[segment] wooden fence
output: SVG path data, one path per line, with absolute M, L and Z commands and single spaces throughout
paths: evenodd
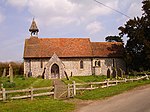
M 15 99 L 21 99 L 30 98 L 32 101 L 34 97 L 41 96 L 53 96 L 55 100 L 56 98 L 56 94 L 57 92 L 56 85 L 48 87 L 36 88 L 30 87 L 32 88 L 17 90 L 6 90 L 4 87 L 3 89 L 3 85 L 1 86 L 0 95 L 0 100 L 4 100 L 3 101 L 10 99 L 12 100 Z M 80 90 L 91 90 L 99 88 L 103 88 L 111 86 L 114 86 L 118 84 L 119 83 L 131 82 L 140 80 L 145 79 L 149 79 L 147 75 L 145 76 L 144 76 L 132 79 L 115 80 L 106 80 L 102 82 L 93 82 L 81 83 L 77 83 L 74 81 L 73 80 L 73 84 L 68 84 L 67 90 L 68 98 L 73 97 L 75 96 L 77 91 Z M 18 94 L 15 93 L 20 93 Z
M 127 79 L 125 78 L 122 80 L 106 80 L 102 82 L 94 82 L 80 83 L 75 83 L 75 81 L 73 81 L 73 84 L 68 84 L 68 98 L 73 97 L 75 96 L 77 91 L 80 90 L 93 90 L 99 88 L 103 88 L 117 85 L 119 83 L 123 83 L 136 81 L 146 79 L 150 80 L 149 79 L 148 75 L 146 75 L 144 76 L 131 79 Z
M 44 96 L 53 95 L 55 100 L 55 93 L 54 92 L 55 88 L 53 86 L 49 87 L 35 88 L 32 87 L 27 89 L 15 90 L 6 90 L 2 85 L 0 93 L 0 100 L 3 100 L 4 101 L 8 99 L 12 99 L 10 100 L 16 99 L 31 98 L 32 101 L 34 97 L 39 96 Z M 14 93 L 23 93 L 28 95 L 22 95 L 22 96 L 19 94 L 20 95 L 15 95 L 10 97 L 6 97 L 10 94 L 13 94 Z M 48 90 L 47 91 L 49 92 L 42 92 L 44 91 Z

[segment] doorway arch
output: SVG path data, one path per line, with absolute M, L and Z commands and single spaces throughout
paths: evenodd
M 53 64 L 51 68 L 51 78 L 60 78 L 60 74 L 59 67 L 57 64 Z

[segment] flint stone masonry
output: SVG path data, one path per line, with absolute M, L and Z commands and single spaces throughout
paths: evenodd
M 109 67 L 110 70 L 112 74 L 113 68 L 113 60 L 114 58 L 96 58 L 96 60 L 100 60 L 101 65 L 99 66 L 101 67 L 95 67 L 95 66 L 94 62 L 95 58 L 60 58 L 63 67 L 61 67 L 61 74 L 59 75 L 63 75 L 64 78 L 64 74 L 63 71 L 65 71 L 69 77 L 72 73 L 72 76 L 85 76 L 94 74 L 97 75 L 107 75 L 107 71 Z M 48 68 L 47 66 L 50 60 L 51 59 L 42 59 L 42 62 L 43 66 L 41 69 L 41 59 L 30 59 L 30 62 L 28 59 L 24 59 L 24 68 L 25 66 L 24 74 L 25 72 L 26 76 L 31 69 L 32 74 L 33 77 L 43 76 L 42 75 L 44 71 L 44 67 L 45 69 L 46 67 L 45 72 L 48 76 L 49 74 L 48 78 L 50 78 L 51 70 L 50 68 L 54 63 L 59 64 L 55 62 L 57 61 L 51 62 L 51 66 L 50 64 Z M 124 65 L 125 67 L 125 65 L 124 61 L 120 58 L 115 58 L 115 61 L 117 67 L 122 68 L 122 70 L 125 70 Z M 83 62 L 83 69 L 80 69 L 80 63 L 81 59 Z M 30 67 L 31 65 L 31 68 Z
M 92 69 L 91 65 L 92 67 L 91 63 L 91 59 L 89 58 L 70 58 L 66 59 L 62 59 L 65 66 L 65 69 L 69 77 L 70 76 L 71 76 L 72 73 L 72 76 L 84 76 L 91 75 L 92 74 L 92 70 L 90 69 Z M 80 61 L 83 61 L 83 69 L 80 68 Z
M 46 70 L 46 74 L 45 72 L 44 77 L 45 79 L 49 79 L 52 78 L 52 72 L 51 74 L 52 68 L 52 67 L 55 63 L 56 64 L 59 70 L 58 72 L 60 73 L 57 73 L 57 77 L 61 79 L 62 78 L 64 77 L 64 73 L 65 71 L 64 67 L 65 67 L 63 63 L 55 53 L 54 54 L 50 59 L 45 66 Z

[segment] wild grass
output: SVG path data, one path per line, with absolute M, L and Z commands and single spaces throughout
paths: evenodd
M 12 100 L 7 100 L 8 101 L 2 102 L 1 100 L 0 105 L 0 112 L 71 112 L 74 108 L 74 104 L 61 101 L 57 100 L 55 100 L 51 97 L 53 96 L 44 96 L 42 97 L 36 97 L 32 102 L 30 99 Z M 12 90 L 19 89 L 30 88 L 32 86 L 34 88 L 45 87 L 52 86 L 52 80 L 46 79 L 36 78 L 32 78 L 16 77 L 15 76 L 14 81 L 15 86 L 13 87 L 8 87 L 10 86 L 5 87 L 7 91 L 8 90 L 14 89 Z M 9 84 L 9 78 L 0 78 L 0 83 L 5 85 Z M 15 93 L 13 94 L 7 95 L 7 98 L 9 99 L 9 97 L 15 95 L 13 96 L 20 95 L 25 95 L 29 93 Z M 44 91 L 43 89 L 42 91 Z
M 57 100 L 54 100 L 48 96 L 49 97 L 44 97 L 36 98 L 32 101 L 28 99 L 24 100 L 12 100 L 14 101 L 9 100 L 5 102 L 0 102 L 0 112 L 32 112 L 70 112 L 75 108 L 74 105 L 74 104 L 61 101 Z M 74 98 L 85 100 L 97 100 L 102 99 L 116 95 L 132 89 L 136 87 L 141 86 L 146 84 L 150 84 L 150 80 L 140 80 L 142 81 L 138 81 L 132 82 L 119 84 L 116 86 L 105 88 L 101 88 L 93 90 L 91 90 L 79 91 L 76 97 Z M 19 89 L 28 88 L 32 86 L 35 87 L 43 87 L 52 85 L 52 81 L 48 79 L 48 80 L 43 79 L 39 78 L 31 78 L 15 77 L 14 79 L 15 87 L 11 88 L 5 88 L 8 89 Z M 70 80 L 63 79 L 63 80 L 66 84 L 71 83 L 74 81 L 81 83 L 84 82 L 95 82 L 104 81 L 106 78 L 106 76 L 95 76 L 91 75 L 93 76 L 78 76 L 70 77 Z M 0 83 L 4 83 L 9 82 L 9 78 L 0 78 Z
M 136 87 L 141 86 L 146 84 L 150 84 L 150 80 L 143 80 L 145 81 L 140 81 L 125 83 L 120 84 L 116 86 L 105 88 L 101 88 L 90 91 L 91 90 L 82 91 L 78 92 L 81 94 L 77 94 L 76 98 L 84 100 L 94 100 L 103 99 L 107 97 L 113 96 L 124 92 L 132 89 Z
M 41 99 L 34 99 L 33 101 L 29 100 L 17 100 L 6 102 L 0 102 L 0 112 L 71 112 L 74 108 L 74 104 L 61 101 L 57 100 L 48 99 L 44 98 L 43 99 L 39 98 Z
M 73 80 L 74 81 L 77 83 L 90 82 L 98 82 L 106 80 L 108 78 L 105 76 L 101 76 L 91 75 L 89 76 L 76 76 L 70 77 L 70 80 L 65 79 L 67 78 L 61 79 L 67 84 L 71 84 Z
M 39 78 L 35 78 L 31 77 L 29 78 L 19 77 L 15 77 L 13 82 L 14 84 L 14 86 L 13 87 L 9 86 L 10 82 L 9 83 L 9 78 L 5 77 L 6 78 L 0 78 L 0 84 L 3 84 L 4 86 L 4 88 L 8 89 L 6 90 L 14 89 L 12 90 L 21 89 L 30 88 L 31 86 L 35 88 L 36 87 L 45 87 L 53 85 L 52 84 L 52 80 Z

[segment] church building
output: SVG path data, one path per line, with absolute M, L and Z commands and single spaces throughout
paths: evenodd
M 24 57 L 24 74 L 29 76 L 36 77 L 42 77 L 46 79 L 56 78 L 60 78 L 72 76 L 78 76 L 99 75 L 107 75 L 107 72 L 108 68 L 111 72 L 113 68 L 120 68 L 124 70 L 125 70 L 125 63 L 123 59 L 123 54 L 124 48 L 122 43 L 118 42 L 92 42 L 91 43 L 90 38 L 39 38 L 38 35 L 39 30 L 36 24 L 35 20 L 33 20 L 31 26 L 29 30 L 31 32 L 31 36 L 27 39 L 25 39 L 24 52 L 23 59 Z

